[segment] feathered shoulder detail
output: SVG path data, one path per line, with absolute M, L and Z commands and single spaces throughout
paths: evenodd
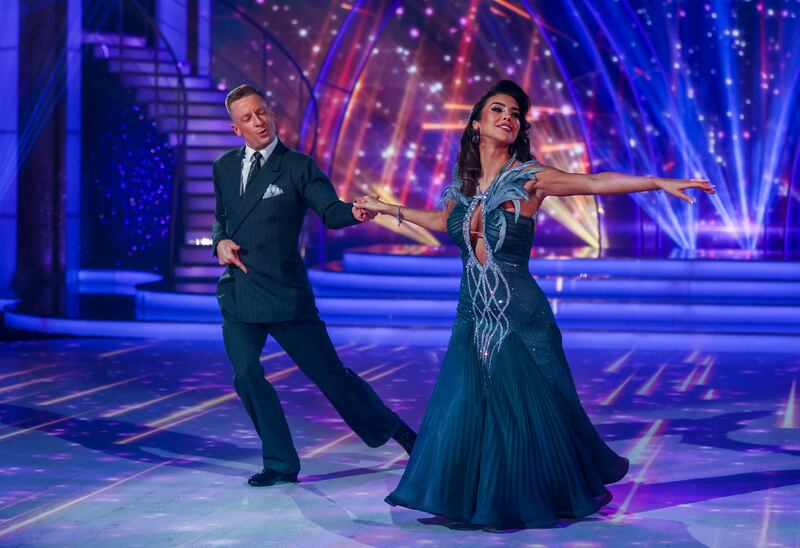
M 507 201 L 512 201 L 515 209 L 515 223 L 518 219 L 520 212 L 520 201 L 529 199 L 529 194 L 524 187 L 529 180 L 536 178 L 536 174 L 545 170 L 537 159 L 532 160 L 518 164 L 512 168 L 501 171 L 488 190 L 484 206 L 487 212 L 493 211 Z
M 507 230 L 507 223 L 501 205 L 507 201 L 512 201 L 515 209 L 514 223 L 518 222 L 520 214 L 521 200 L 528 200 L 530 196 L 524 185 L 545 169 L 536 158 L 529 161 L 521 163 L 511 168 L 506 167 L 515 161 L 513 156 L 499 173 L 488 189 L 483 207 L 487 214 L 487 221 L 495 224 L 498 230 L 498 239 L 494 247 L 494 251 L 498 251 L 503 245 Z
M 451 183 L 443 190 L 441 199 L 439 205 L 440 209 L 444 209 L 450 201 L 454 200 L 468 207 L 470 200 L 462 192 L 463 182 L 458 173 L 457 164 L 453 170 L 451 178 Z

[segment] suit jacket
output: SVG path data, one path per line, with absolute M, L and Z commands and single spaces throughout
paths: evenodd
M 230 264 L 218 281 L 217 296 L 223 316 L 240 322 L 263 323 L 285 321 L 316 312 L 313 292 L 298 247 L 298 240 L 308 207 L 318 213 L 327 228 L 341 228 L 359 223 L 352 215 L 352 205 L 339 200 L 332 184 L 310 157 L 287 148 L 282 142 L 278 142 L 275 149 L 257 175 L 248 185 L 243 197 L 239 196 L 244 147 L 228 151 L 213 163 L 213 181 L 216 201 L 215 218 L 212 234 L 214 256 L 219 240 L 230 239 L 240 245 L 239 258 L 248 269 L 248 274 Z

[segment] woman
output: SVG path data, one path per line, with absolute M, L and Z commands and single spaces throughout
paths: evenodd
M 448 348 L 410 460 L 397 488 L 386 498 L 387 503 L 417 509 L 463 523 L 498 528 L 541 527 L 557 525 L 559 518 L 579 518 L 592 514 L 612 499 L 604 485 L 618 481 L 628 472 L 628 460 L 615 454 L 598 435 L 581 406 L 562 347 L 561 336 L 547 299 L 527 270 L 535 223 L 540 204 L 548 196 L 611 194 L 661 190 L 692 203 L 682 190 L 695 187 L 712 194 L 714 186 L 703 180 L 681 180 L 608 173 L 592 175 L 567 173 L 541 163 L 531 156 L 526 114 L 531 102 L 519 85 L 505 79 L 484 95 L 473 108 L 462 136 L 453 183 L 446 189 L 442 211 L 417 210 L 384 203 L 372 197 L 358 198 L 357 205 L 370 211 L 395 216 L 399 223 L 410 222 L 434 231 L 447 231 L 460 248 L 464 266 L 456 318 Z

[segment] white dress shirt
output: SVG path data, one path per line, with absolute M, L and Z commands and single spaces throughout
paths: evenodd
M 262 168 L 276 147 L 278 142 L 277 135 L 265 148 L 259 151 L 252 148 L 248 145 L 245 146 L 245 154 L 242 162 L 241 185 L 243 192 L 246 191 L 247 179 L 253 159 L 253 155 L 257 152 L 261 153 L 260 167 Z

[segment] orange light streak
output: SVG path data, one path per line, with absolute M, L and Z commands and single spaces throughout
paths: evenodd
M 29 373 L 30 373 L 44 369 L 55 367 L 55 363 L 50 365 L 46 365 L 28 369 L 5 374 L 0 376 L 0 380 L 1 380 L 15 376 L 23 375 Z
M 42 393 L 44 389 L 38 390 L 26 394 L 14 396 L 10 398 L 0 401 L 0 404 L 10 403 L 11 402 L 26 398 Z
M 465 124 L 461 122 L 450 123 L 444 122 L 438 123 L 430 122 L 432 123 L 425 123 L 421 124 L 421 129 L 426 130 L 442 130 L 446 131 L 457 130 L 463 130 Z
M 796 387 L 797 381 L 794 379 L 784 408 L 783 419 L 780 424 L 779 427 L 783 429 L 793 429 L 798 427 L 797 415 L 796 392 Z
M 157 341 L 136 346 L 124 348 L 100 354 L 97 356 L 102 359 L 116 356 L 138 350 L 149 348 L 158 345 Z
M 698 385 L 707 385 L 709 380 L 710 375 L 716 361 L 716 359 L 712 356 L 708 356 L 708 359 L 706 360 L 707 364 L 705 369 L 698 380 L 695 384 Z
M 390 468 L 397 463 L 403 460 L 408 458 L 408 454 L 403 450 L 393 457 L 384 463 L 378 466 L 379 469 L 386 469 Z
M 688 391 L 692 384 L 692 380 L 695 375 L 697 371 L 699 366 L 695 365 L 693 369 L 676 390 L 680 392 L 684 392 Z
M 630 374 L 623 382 L 602 401 L 599 405 L 605 406 L 610 405 L 615 402 L 625 387 L 633 378 L 635 374 Z
M 180 391 L 165 395 L 146 401 L 134 404 L 125 405 L 115 410 L 107 412 L 101 415 L 102 418 L 110 418 L 120 416 L 136 410 L 142 409 L 188 392 L 189 390 Z
M 51 425 L 56 424 L 88 414 L 90 412 L 88 411 L 81 413 L 63 417 L 42 423 L 31 427 L 6 434 L 0 436 L 0 441 L 2 441 L 40 429 Z
M 362 372 L 359 372 L 359 375 L 363 377 L 383 368 L 387 365 L 388 365 L 388 362 L 386 362 L 373 367 Z
M 630 356 L 634 353 L 635 349 L 631 349 L 631 350 L 604 368 L 602 371 L 608 373 L 615 372 L 627 361 Z
M 260 357 L 259 360 L 262 363 L 280 356 L 285 355 L 285 351 L 280 351 L 272 353 Z
M 637 442 L 628 454 L 628 458 L 632 464 L 638 464 L 641 460 L 646 451 L 647 448 L 651 441 L 662 428 L 665 422 L 665 419 L 656 419 L 641 438 Z
M 682 361 L 685 363 L 694 363 L 695 359 L 697 358 L 699 354 L 699 350 L 695 350 Z
M 158 427 L 127 438 L 126 438 L 113 442 L 117 445 L 126 445 L 147 437 L 151 436 L 175 426 L 193 420 L 213 411 L 213 407 L 211 407 L 193 415 L 164 424 Z M 235 393 L 233 395 L 235 398 Z
M 633 480 L 633 486 L 622 503 L 618 508 L 615 514 L 611 517 L 611 521 L 619 521 L 624 517 L 640 485 L 645 481 L 647 472 L 656 458 L 660 453 L 665 443 L 665 440 L 662 441 L 652 453 L 650 457 L 637 475 Z
M 504 0 L 492 0 L 497 4 L 516 14 L 521 16 L 527 19 L 531 20 L 531 17 L 529 13 L 523 10 Z
M 348 143 L 352 145 L 350 154 L 348 154 L 348 162 L 344 172 L 344 179 L 338 188 L 340 195 L 343 200 L 347 200 L 351 198 L 351 189 L 353 177 L 359 157 L 358 151 L 362 150 L 363 145 L 369 125 L 366 123 L 361 123 L 358 128 L 357 137 L 353 140 L 348 139 Z M 351 112 L 359 103 L 359 96 L 364 86 L 359 80 L 354 87 L 353 93 L 345 111 L 344 118 L 340 132 L 340 142 L 347 134 L 351 118 Z M 376 99 L 379 88 L 379 86 L 371 86 L 371 93 L 364 102 L 366 110 L 363 120 L 368 120 L 372 117 L 372 113 L 378 107 L 374 106 L 379 102 Z M 332 170 L 336 166 L 331 166 Z M 364 78 L 363 72 L 361 77 Z
M 0 393 L 10 392 L 14 390 L 35 384 L 50 382 L 60 377 L 67 375 L 67 373 L 62 373 L 55 375 L 51 376 L 32 380 L 19 383 L 12 385 L 7 386 L 0 388 Z
M 179 419 L 185 416 L 212 408 L 235 398 L 236 392 L 230 392 L 222 395 L 172 413 L 162 418 L 146 423 L 147 427 L 155 427 L 174 420 Z M 293 365 L 266 376 L 267 380 L 271 382 L 284 378 L 297 370 L 296 366 Z
M 100 386 L 95 388 L 89 389 L 75 393 L 37 403 L 36 405 L 42 406 L 60 403 L 109 389 L 118 386 L 130 383 L 143 378 L 150 376 L 150 374 L 146 374 L 128 379 Z
M 554 152 L 573 150 L 580 152 L 585 151 L 585 144 L 582 142 L 575 141 L 577 142 L 568 142 L 549 144 L 542 145 L 540 148 L 540 153 L 543 154 Z
M 76 505 L 97 495 L 105 492 L 134 479 L 175 461 L 176 459 L 163 462 L 137 473 L 117 481 L 109 485 L 72 500 L 68 501 L 46 511 L 6 527 L 0 529 L 0 537 L 7 535 L 59 512 Z
M 470 57 L 470 52 L 473 42 L 473 35 L 477 35 L 477 13 L 479 4 L 479 0 L 471 0 L 469 7 L 466 11 L 467 23 L 460 38 L 457 53 L 455 57 L 456 65 L 452 80 L 452 85 L 449 91 L 451 97 L 457 100 L 462 98 L 462 90 L 466 79 L 467 61 Z M 438 198 L 440 191 L 436 184 L 440 182 L 445 183 L 450 171 L 446 166 L 451 156 L 450 151 L 453 145 L 450 139 L 442 138 L 439 143 L 436 156 L 437 160 L 431 173 L 434 184 L 427 197 L 425 208 L 430 208 L 433 204 L 434 195 Z
M 657 380 L 665 369 L 668 364 L 662 364 L 659 368 L 653 375 L 636 393 L 637 395 L 648 396 L 652 395 L 655 384 Z
M 388 370 L 377 374 L 369 378 L 365 379 L 368 382 L 372 382 L 389 375 L 399 370 L 404 368 L 409 364 L 405 364 Z
M 350 432 L 332 441 L 311 450 L 310 450 L 303 455 L 302 458 L 310 458 L 325 452 L 350 439 L 356 436 L 354 432 Z
M 199 417 L 209 412 L 218 406 L 236 398 L 236 392 L 230 392 L 218 397 L 210 399 L 193 406 L 177 411 L 159 419 L 146 423 L 146 426 L 151 427 L 152 429 L 142 433 L 114 442 L 121 445 L 131 443 L 152 435 L 177 425 Z M 296 372 L 299 369 L 294 365 L 266 376 L 267 381 L 273 382 L 280 380 Z

